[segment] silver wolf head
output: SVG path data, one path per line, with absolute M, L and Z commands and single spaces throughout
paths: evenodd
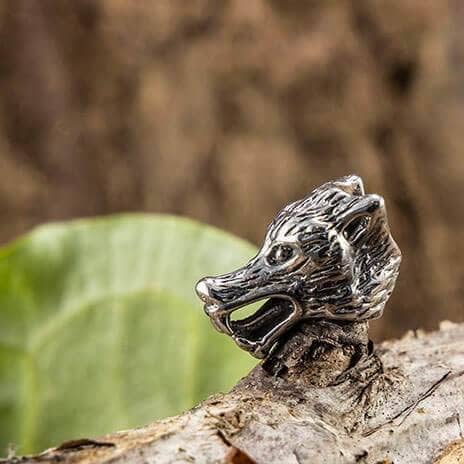
M 362 179 L 354 174 L 322 185 L 305 198 L 289 205 L 279 212 L 268 228 L 263 246 L 255 257 L 246 265 L 232 272 L 214 277 L 206 277 L 199 281 L 196 287 L 197 294 L 204 303 L 205 312 L 218 330 L 232 337 L 239 346 L 259 358 L 265 357 L 283 333 L 300 320 L 321 319 L 340 321 L 359 321 L 381 317 L 385 305 L 394 287 L 399 270 L 401 253 L 390 233 L 383 197 L 373 194 L 365 194 Z M 241 320 L 232 320 L 231 313 L 259 300 L 267 300 L 254 314 Z

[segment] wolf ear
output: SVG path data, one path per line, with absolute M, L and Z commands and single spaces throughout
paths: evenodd
M 364 240 L 372 229 L 378 218 L 384 217 L 385 213 L 384 199 L 380 196 L 375 194 L 369 194 L 356 199 L 337 219 L 337 228 L 345 237 L 350 243 L 357 244 Z
M 358 196 L 364 195 L 364 187 L 362 179 L 360 176 L 353 174 L 346 176 L 342 177 L 334 181 L 335 186 L 339 188 L 347 193 Z

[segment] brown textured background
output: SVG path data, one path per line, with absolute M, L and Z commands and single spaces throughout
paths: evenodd
M 432 327 L 442 318 L 464 320 L 464 242 L 464 182 L 464 8 L 459 0 L 358 0 L 354 2 L 323 0 L 75 0 L 13 0 L 0 2 L 0 239 L 2 243 L 45 221 L 126 211 L 168 212 L 187 215 L 221 227 L 259 243 L 265 227 L 278 208 L 328 179 L 353 172 L 362 175 L 368 190 L 385 195 L 392 228 L 405 256 L 399 283 L 384 318 L 375 324 L 376 337 L 398 335 L 407 328 Z

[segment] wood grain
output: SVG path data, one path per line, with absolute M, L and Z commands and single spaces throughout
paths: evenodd
M 353 367 L 341 368 L 339 374 L 330 378 L 322 374 L 321 366 L 325 362 L 324 369 L 341 365 L 354 355 L 337 334 L 330 342 L 330 349 L 318 351 L 317 362 L 308 361 L 303 348 L 292 361 L 294 367 L 302 359 L 309 370 L 322 381 L 316 382 L 309 376 L 270 374 L 267 369 L 259 365 L 229 393 L 215 395 L 185 414 L 159 421 L 142 428 L 108 435 L 92 440 L 74 440 L 36 456 L 3 460 L 2 464 L 47 462 L 84 463 L 171 463 L 175 462 L 220 463 L 226 462 L 265 463 L 387 463 L 416 464 L 435 462 L 446 464 L 462 462 L 462 451 L 464 407 L 464 325 L 442 323 L 440 330 L 429 334 L 411 332 L 400 340 L 382 343 L 372 354 L 367 349 Z M 366 340 L 364 330 L 357 330 L 360 341 Z M 307 347 L 314 344 L 308 336 Z

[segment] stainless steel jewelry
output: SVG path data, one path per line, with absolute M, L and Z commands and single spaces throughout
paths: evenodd
M 281 336 L 298 321 L 312 319 L 356 322 L 380 317 L 395 284 L 401 260 L 401 253 L 390 233 L 383 198 L 375 194 L 365 194 L 362 179 L 354 174 L 324 184 L 310 193 L 306 198 L 290 204 L 280 211 L 268 227 L 263 246 L 255 257 L 245 266 L 224 275 L 203 278 L 197 283 L 196 292 L 204 304 L 204 309 L 217 330 L 232 337 L 239 346 L 259 358 L 265 357 Z M 231 313 L 260 300 L 267 300 L 254 314 L 241 320 L 232 320 Z

